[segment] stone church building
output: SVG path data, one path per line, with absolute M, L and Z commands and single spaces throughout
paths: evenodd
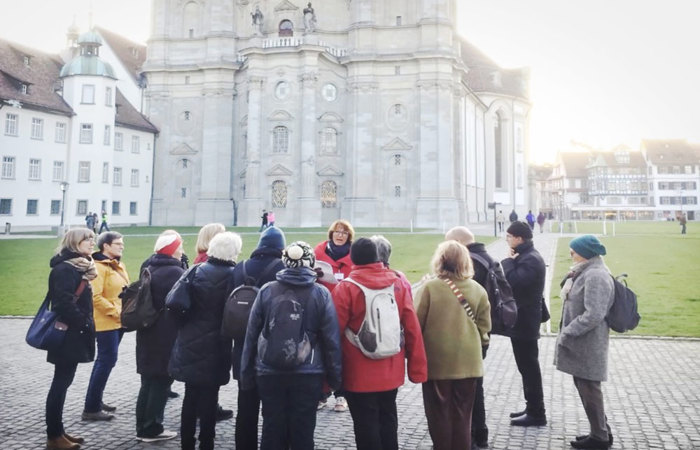
M 436 227 L 492 219 L 487 203 L 498 202 L 497 209 L 525 211 L 527 199 L 528 71 L 500 67 L 456 33 L 456 0 L 327 0 L 309 3 L 293 0 L 154 0 L 148 54 L 142 69 L 147 81 L 144 110 L 160 131 L 155 150 L 152 219 L 154 225 L 199 225 L 214 221 L 249 226 L 259 224 L 263 209 L 274 211 L 280 226 L 323 226 L 340 217 L 358 226 Z

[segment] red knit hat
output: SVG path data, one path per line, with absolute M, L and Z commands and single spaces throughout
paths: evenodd
M 159 237 L 156 242 L 154 250 L 157 254 L 162 254 L 172 256 L 182 243 L 182 239 L 179 235 L 175 234 L 167 234 Z

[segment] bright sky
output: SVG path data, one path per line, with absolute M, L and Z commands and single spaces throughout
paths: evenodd
M 685 138 L 700 143 L 700 27 L 696 24 L 700 5 L 694 0 L 458 0 L 459 32 L 503 67 L 529 66 L 531 70 L 531 99 L 534 105 L 530 115 L 530 137 L 531 159 L 537 162 L 552 161 L 557 149 L 566 149 L 573 140 L 604 148 L 625 144 L 637 149 L 642 138 Z M 92 4 L 93 22 L 138 42 L 145 42 L 150 32 L 149 2 L 145 0 L 0 0 L 1 22 L 0 37 L 43 50 L 57 52 L 65 45 L 65 31 L 74 18 L 83 31 L 87 28 Z

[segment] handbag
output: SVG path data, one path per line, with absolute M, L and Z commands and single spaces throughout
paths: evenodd
M 196 264 L 188 269 L 173 286 L 166 296 L 165 303 L 167 309 L 176 313 L 180 316 L 184 316 L 188 312 L 192 305 L 191 294 L 191 290 L 192 282 L 195 276 L 197 267 L 200 265 Z
M 544 298 L 542 298 L 540 304 L 541 302 L 541 323 L 544 323 L 550 320 L 551 316 Z
M 49 297 L 47 296 L 40 307 L 27 332 L 25 339 L 28 344 L 35 348 L 43 350 L 55 350 L 61 347 L 64 341 L 69 326 L 64 322 L 60 320 L 58 314 L 49 308 Z M 73 302 L 76 302 L 86 287 L 88 281 L 82 280 L 73 296 Z

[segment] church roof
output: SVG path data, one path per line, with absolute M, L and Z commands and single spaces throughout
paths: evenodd
M 49 54 L 38 50 L 0 39 L 0 100 L 13 100 L 19 102 L 25 107 L 69 115 L 73 114 L 72 109 L 56 91 L 59 72 L 63 63 L 58 55 Z M 22 92 L 22 85 L 27 85 L 26 94 Z
M 700 161 L 700 145 L 692 144 L 683 139 L 654 140 L 648 139 L 642 141 L 642 146 L 646 154 L 648 160 L 653 164 L 698 164 Z
M 141 69 L 146 58 L 147 54 L 147 49 L 146 45 L 133 42 L 113 32 L 101 27 L 94 27 L 103 38 L 135 80 L 139 80 L 141 73 Z
M 157 133 L 160 131 L 151 122 L 132 105 L 128 101 L 118 88 L 116 91 L 116 111 L 115 122 L 117 126 L 125 127 L 153 133 Z
M 461 42 L 461 53 L 462 59 L 467 66 L 469 70 L 466 77 L 466 81 L 470 88 L 476 92 L 491 92 L 525 98 L 529 97 L 528 89 L 529 79 L 528 69 L 524 68 L 512 69 L 505 69 L 501 67 L 475 46 L 462 37 Z

